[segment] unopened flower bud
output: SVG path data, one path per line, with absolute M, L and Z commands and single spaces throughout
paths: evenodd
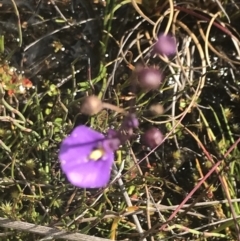
M 155 115 L 160 115 L 164 113 L 164 109 L 163 105 L 159 104 L 155 104 L 151 105 L 149 109 L 152 114 Z
M 159 88 L 160 85 L 162 81 L 162 75 L 159 70 L 157 70 L 153 68 L 144 68 L 138 72 L 138 81 L 141 88 L 145 90 L 151 90 Z
M 121 144 L 122 139 L 121 136 L 122 136 L 121 133 L 115 130 L 111 129 L 109 129 L 107 133 L 107 138 L 104 142 L 104 144 L 105 148 L 106 148 L 110 150 L 115 151 L 118 149 Z
M 101 100 L 96 96 L 92 95 L 93 96 L 89 96 L 85 98 L 81 107 L 81 112 L 86 115 L 94 115 L 100 112 L 103 108 L 103 104 Z
M 158 146 L 162 143 L 164 137 L 162 133 L 159 129 L 155 127 L 152 127 L 149 129 L 143 134 L 141 139 L 144 144 L 152 149 Z
M 134 113 L 130 113 L 126 116 L 125 117 L 122 124 L 122 128 L 127 130 L 131 128 L 138 128 L 139 124 L 139 122 L 135 114 Z
M 154 53 L 155 53 L 168 56 L 170 55 L 174 55 L 176 54 L 177 44 L 176 46 L 176 41 L 175 37 L 169 36 L 171 35 L 160 34 L 158 37 L 158 39 L 153 48 Z

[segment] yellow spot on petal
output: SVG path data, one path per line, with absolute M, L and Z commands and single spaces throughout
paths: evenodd
M 88 157 L 90 160 L 97 161 L 101 158 L 102 158 L 105 153 L 103 149 L 96 149 L 92 151 Z

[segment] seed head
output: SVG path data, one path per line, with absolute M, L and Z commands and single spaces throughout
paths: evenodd
M 145 90 L 151 90 L 158 89 L 162 81 L 162 75 L 159 70 L 157 70 L 153 68 L 144 68 L 138 72 L 138 81 L 141 88 Z
M 154 46 L 153 51 L 158 54 L 169 56 L 170 55 L 174 55 L 176 54 L 177 44 L 176 46 L 176 41 L 175 37 L 169 36 L 171 35 L 160 34 L 158 37 L 158 39 Z
M 152 127 L 146 131 L 143 135 L 142 137 L 142 141 L 144 144 L 152 149 L 158 146 L 162 143 L 164 137 L 162 133 L 159 129 L 155 127 Z
M 149 109 L 152 114 L 155 115 L 160 115 L 164 113 L 164 109 L 163 105 L 159 104 L 152 104 Z
M 90 115 L 91 116 L 96 114 L 100 112 L 103 108 L 103 104 L 102 102 L 97 96 L 93 95 L 91 96 L 89 96 L 85 98 L 82 104 L 81 108 L 81 112 L 86 115 Z

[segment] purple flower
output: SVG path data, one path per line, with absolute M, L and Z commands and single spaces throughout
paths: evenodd
M 59 153 L 59 157 L 61 165 L 61 169 L 65 174 L 70 183 L 78 187 L 87 188 L 97 188 L 104 187 L 108 182 L 110 178 L 111 169 L 114 159 L 114 151 L 111 140 L 107 138 L 102 134 L 88 127 L 82 125 L 75 128 L 69 136 L 65 138 L 61 144 Z M 114 149 L 118 146 L 114 144 Z
M 175 37 L 169 36 L 171 35 L 160 34 L 158 37 L 158 39 L 154 46 L 153 51 L 158 54 L 169 56 L 170 55 L 175 55 L 176 53 L 177 46 L 176 45 L 176 41 Z

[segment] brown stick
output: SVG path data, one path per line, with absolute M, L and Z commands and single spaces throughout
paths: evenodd
M 56 239 L 61 239 L 73 241 L 110 241 L 109 239 L 105 239 L 97 237 L 87 235 L 78 233 L 70 233 L 66 231 L 44 226 L 32 224 L 32 223 L 25 222 L 19 221 L 14 221 L 7 218 L 4 218 L 0 217 L 0 227 L 8 228 L 18 230 L 26 231 L 31 233 L 35 233 L 41 235 L 42 235 Z

